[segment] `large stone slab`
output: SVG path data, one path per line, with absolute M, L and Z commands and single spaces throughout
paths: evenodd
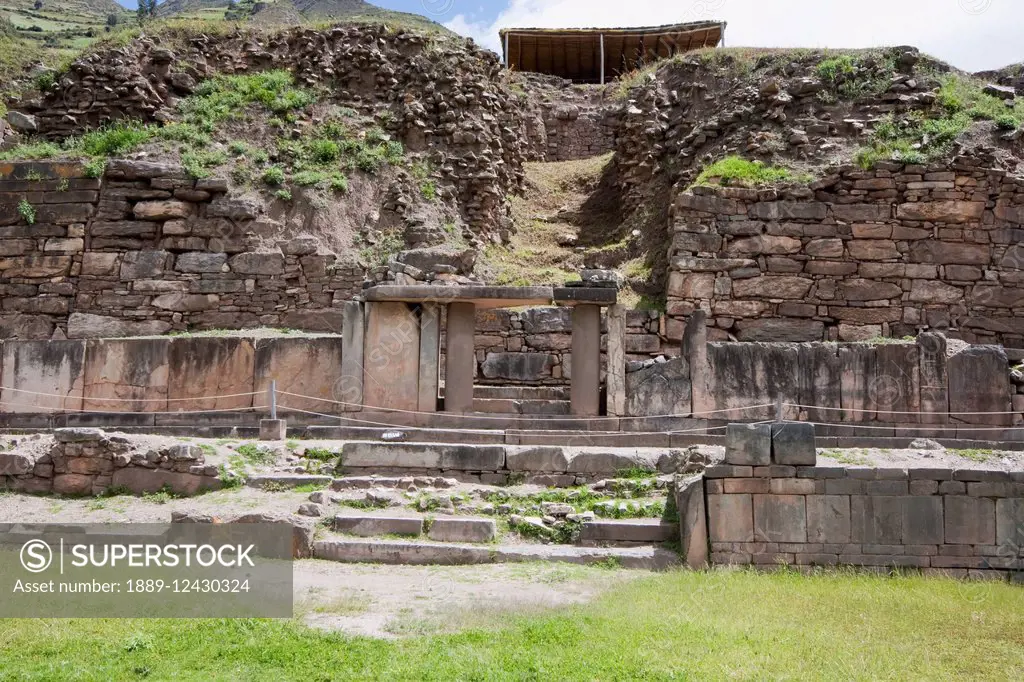
M 949 544 L 970 545 L 991 545 L 995 543 L 996 529 L 995 500 L 984 498 L 948 495 L 944 497 L 945 525 L 945 542 Z
M 813 424 L 801 422 L 786 422 L 771 425 L 772 443 L 772 460 L 775 464 L 795 466 L 816 466 L 815 428 Z
M 808 344 L 800 344 L 798 351 L 798 376 L 799 404 L 816 407 L 803 408 L 809 421 L 835 421 L 840 418 L 842 405 L 841 386 L 841 365 L 837 346 L 829 344 Z
M 1010 425 L 1012 420 L 1011 387 L 1009 382 L 1008 361 L 1002 346 L 972 346 L 951 357 L 947 361 L 949 411 L 953 421 L 972 424 Z M 989 412 L 994 414 L 967 414 L 967 413 Z
M 169 361 L 168 350 L 171 340 L 165 339 L 130 339 L 92 340 L 87 342 L 84 381 L 84 410 L 110 412 L 167 412 Z
M 757 494 L 753 496 L 754 542 L 807 543 L 807 532 L 805 499 L 804 495 L 780 495 L 776 494 L 766 495 Z
M 390 468 L 437 469 L 475 471 L 497 471 L 505 468 L 505 451 L 503 446 L 485 446 L 432 443 L 349 442 L 343 446 L 341 463 L 343 467 L 364 468 Z
M 206 490 L 215 490 L 220 488 L 220 481 L 214 478 L 191 474 L 174 472 L 161 469 L 147 469 L 139 467 L 127 467 L 114 471 L 111 483 L 111 488 L 126 488 L 134 494 L 153 493 L 169 488 L 173 493 L 179 495 L 190 496 Z
M 394 302 L 366 303 L 366 320 L 363 365 L 363 392 L 364 404 L 371 407 L 416 411 L 419 405 L 419 377 L 420 331 L 418 319 L 406 303 Z
M 3 345 L 2 397 L 0 407 L 1 411 L 23 413 L 61 411 L 73 411 L 82 409 L 85 365 L 85 341 L 6 341 Z
M 555 446 L 528 447 L 524 446 L 509 446 L 506 456 L 506 466 L 509 471 L 542 472 L 562 473 L 568 471 L 570 457 L 566 455 L 564 448 Z
M 888 545 L 903 544 L 904 497 L 895 496 L 874 496 L 852 495 L 851 500 L 852 533 L 851 537 L 852 543 Z
M 495 538 L 497 534 L 496 521 L 489 519 L 459 518 L 437 518 L 432 521 L 427 535 L 431 540 L 443 542 L 465 542 L 480 543 L 489 542 Z
M 944 522 L 943 499 L 939 496 L 913 496 L 903 498 L 904 507 L 903 528 L 903 543 L 909 545 L 940 545 L 944 543 Z
M 251 339 L 224 337 L 173 338 L 168 349 L 169 370 L 167 398 L 169 411 L 186 411 L 224 409 L 239 409 L 253 406 L 255 398 L 251 394 L 254 390 L 253 376 L 255 350 Z
M 337 515 L 334 520 L 334 530 L 343 533 L 364 537 L 391 535 L 419 536 L 423 530 L 423 519 L 418 517 L 365 516 L 361 515 Z
M 698 475 L 689 477 L 677 476 L 674 483 L 676 503 L 679 525 L 680 555 L 690 569 L 700 569 L 707 566 L 709 558 L 709 544 L 705 496 L 705 485 L 703 476 Z
M 1024 498 L 996 499 L 996 543 L 1008 553 L 1012 553 L 1012 549 L 1016 548 L 1018 555 L 1024 556 Z
M 482 365 L 482 374 L 489 379 L 499 379 L 520 382 L 530 382 L 552 377 L 552 368 L 557 364 L 557 356 L 543 353 L 488 353 Z
M 160 320 L 153 320 L 139 321 L 87 313 L 74 312 L 69 316 L 68 325 L 68 336 L 73 339 L 88 338 L 101 338 L 124 337 L 156 335 L 164 334 L 171 329 L 171 323 Z
M 254 367 L 254 406 L 267 405 L 263 395 L 269 387 L 272 380 L 276 381 L 281 416 L 287 418 L 287 408 L 330 414 L 338 413 L 338 407 L 333 401 L 337 400 L 342 377 L 342 338 L 332 336 L 258 339 L 255 346 Z M 414 373 L 413 382 L 417 379 Z
M 851 520 L 850 497 L 846 495 L 807 495 L 806 500 L 807 530 L 807 543 L 846 544 L 850 542 L 851 534 Z
M 747 466 L 767 466 L 771 464 L 772 448 L 772 424 L 729 424 L 726 433 L 726 449 L 725 462 L 732 465 Z
M 713 343 L 707 345 L 708 375 L 707 379 L 709 407 L 718 413 L 704 416 L 717 419 L 744 420 L 773 418 L 775 413 L 774 405 L 778 399 L 785 403 L 798 403 L 800 392 L 800 382 L 794 369 L 799 365 L 798 345 L 785 343 Z M 797 418 L 797 412 L 788 408 L 785 418 Z M 755 409 L 749 409 L 756 405 L 768 405 Z
M 754 542 L 753 507 L 751 494 L 740 494 L 720 495 L 714 494 L 707 497 L 709 533 L 711 542 Z
M 441 320 L 440 307 L 428 304 L 422 307 L 420 311 L 420 343 L 418 399 L 418 409 L 422 412 L 436 412 L 439 393 Z
M 680 357 L 664 363 L 659 363 L 645 369 L 627 374 L 625 378 L 625 415 L 630 416 L 687 416 L 691 411 L 691 387 L 689 362 L 686 358 Z
M 363 398 L 363 374 L 365 325 L 364 304 L 359 301 L 347 301 L 344 306 L 342 329 L 342 344 L 343 348 L 341 376 L 336 398 L 341 403 L 335 406 L 342 412 L 362 410 Z

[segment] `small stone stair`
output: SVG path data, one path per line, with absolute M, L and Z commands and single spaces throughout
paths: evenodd
M 434 543 L 394 540 L 334 538 L 325 538 L 314 543 L 314 556 L 319 559 L 350 563 L 374 563 L 394 565 L 463 565 L 522 562 L 558 562 L 584 565 L 607 564 L 629 569 L 664 570 L 681 565 L 679 557 L 675 552 L 655 546 L 590 548 L 565 545 L 548 545 L 526 544 L 513 545 L 491 544 L 486 546 L 455 543 Z
M 597 520 L 585 522 L 582 526 L 579 541 L 580 546 L 636 546 L 656 544 L 673 541 L 679 537 L 677 524 L 667 523 L 660 519 L 638 518 L 640 519 L 606 520 Z
M 461 517 L 457 518 L 440 517 L 431 519 L 429 523 L 424 517 L 357 514 L 337 514 L 331 527 L 337 532 L 364 537 L 395 535 L 418 537 L 424 534 L 431 540 L 439 542 L 459 542 L 486 543 L 491 541 L 497 536 L 497 527 L 495 521 L 491 519 Z
M 565 416 L 570 414 L 569 390 L 565 387 L 555 386 L 474 386 L 473 412 L 491 414 L 507 414 L 541 416 Z

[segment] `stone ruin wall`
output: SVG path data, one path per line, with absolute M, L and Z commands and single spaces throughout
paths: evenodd
M 191 329 L 238 328 L 264 326 L 341 332 L 341 305 L 362 288 L 363 270 L 357 265 L 325 251 L 310 239 L 296 239 L 267 244 L 254 236 L 261 219 L 258 203 L 228 197 L 226 182 L 217 179 L 191 180 L 180 167 L 152 162 L 111 161 L 103 178 L 91 180 L 77 164 L 17 163 L 0 165 L 0 291 L 3 295 L 0 336 L 42 340 L 56 334 L 74 338 L 160 334 Z M 23 199 L 33 207 L 36 223 L 28 225 L 17 208 Z
M 134 494 L 154 493 L 167 489 L 177 495 L 193 495 L 201 491 L 218 489 L 222 486 L 217 466 L 206 464 L 203 450 L 198 446 L 189 444 L 163 445 L 155 442 L 147 444 L 145 437 L 129 439 L 119 435 L 109 435 L 98 429 L 86 428 L 61 428 L 54 431 L 53 436 L 34 435 L 26 438 L 39 441 L 39 445 L 31 448 L 36 454 L 7 454 L 0 456 L 0 489 L 37 494 L 51 494 L 74 496 L 102 495 L 108 492 L 126 490 Z
M 786 191 L 712 187 L 696 187 L 678 194 L 673 208 L 667 314 L 676 320 L 669 336 L 680 337 L 682 320 L 698 309 L 708 314 L 710 340 L 769 341 L 863 340 L 878 336 L 905 336 L 929 329 L 951 330 L 971 342 L 1024 346 L 1024 248 L 1024 181 L 961 156 L 949 166 L 923 166 L 882 163 L 873 171 L 846 168 L 805 188 Z
M 549 162 L 587 159 L 614 151 L 619 130 L 622 103 L 611 98 L 611 88 L 602 86 L 578 85 L 556 77 L 529 73 L 514 74 L 529 94 L 526 106 L 519 114 L 525 123 L 528 160 Z
M 1024 472 L 939 468 L 917 469 L 763 465 L 757 466 L 715 466 L 705 472 L 710 561 L 714 564 L 815 566 L 855 565 L 889 570 L 895 567 L 908 567 L 955 577 L 1002 576 L 1021 568 L 1024 555 Z
M 489 310 L 478 312 L 475 341 L 477 360 L 477 384 L 556 385 L 568 386 L 571 378 L 572 310 L 566 307 L 541 307 L 521 311 Z M 635 370 L 659 356 L 673 357 L 679 354 L 678 344 L 668 342 L 662 334 L 663 316 L 655 312 L 629 309 L 626 313 L 625 351 L 629 368 Z M 603 368 L 607 362 L 607 319 L 602 315 L 601 360 Z
M 118 120 L 173 121 L 175 103 L 192 93 L 201 80 L 219 74 L 233 74 L 276 69 L 290 70 L 301 87 L 329 86 L 337 103 L 378 118 L 408 152 L 425 153 L 440 175 L 440 185 L 454 192 L 464 219 L 477 234 L 493 236 L 510 227 L 506 196 L 523 182 L 522 165 L 529 151 L 522 113 L 530 98 L 509 88 L 508 77 L 496 55 L 463 40 L 436 40 L 404 31 L 395 32 L 382 25 L 336 26 L 321 30 L 295 26 L 269 35 L 239 30 L 225 36 L 201 35 L 190 37 L 187 47 L 170 48 L 151 35 L 122 48 L 86 55 L 76 61 L 42 97 L 12 103 L 11 109 L 30 118 L 21 130 L 58 139 Z

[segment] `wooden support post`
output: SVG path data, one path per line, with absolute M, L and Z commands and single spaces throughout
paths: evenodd
M 510 33 L 506 33 L 504 41 L 504 64 L 506 68 L 510 68 Z
M 600 36 L 600 82 L 602 85 L 605 84 L 605 54 L 604 37 L 603 32 Z

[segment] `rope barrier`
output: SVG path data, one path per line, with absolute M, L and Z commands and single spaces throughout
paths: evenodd
M 805 409 L 811 409 L 825 411 L 838 411 L 858 413 L 869 413 L 876 414 L 878 413 L 900 415 L 917 415 L 948 416 L 965 415 L 970 416 L 993 415 L 1010 415 L 1019 414 L 1019 412 L 1013 411 L 973 412 L 942 412 L 920 411 L 897 411 L 878 409 L 865 409 L 806 405 L 790 403 L 783 403 L 783 406 Z
M 116 398 L 89 397 L 85 399 L 92 401 L 103 402 L 179 402 L 211 400 L 216 400 L 239 397 L 246 397 L 265 394 L 265 391 L 200 397 L 180 398 L 134 398 L 129 400 Z M 68 398 L 71 396 L 57 394 L 47 393 L 9 387 L 0 386 L 0 391 L 8 391 L 26 394 L 64 399 Z M 119 386 L 127 386 L 120 383 Z
M 55 413 L 76 413 L 106 415 L 179 415 L 221 413 L 242 413 L 265 408 L 263 406 L 257 406 L 241 408 L 225 408 L 190 411 L 109 411 L 89 410 L 82 408 L 60 408 L 8 401 L 0 401 L 0 405 L 32 408 L 36 410 L 45 410 Z
M 917 425 L 899 426 L 899 428 L 908 429 L 917 428 L 921 430 L 941 430 L 946 431 L 950 430 L 961 431 L 1000 432 L 1024 430 L 1024 426 L 1012 427 L 994 427 L 976 426 L 968 424 L 934 424 L 921 424 Z M 895 426 L 883 424 L 874 425 L 850 423 L 824 422 L 801 422 L 819 426 L 846 429 L 878 430 L 885 429 L 892 430 Z
M 277 391 L 280 395 L 350 407 L 358 407 L 364 409 L 371 409 L 377 411 L 416 415 L 442 415 L 458 418 L 510 421 L 530 421 L 536 419 L 542 415 L 486 415 L 440 412 L 431 412 L 382 407 L 372 407 L 357 403 L 353 403 L 283 391 Z M 775 407 L 775 403 L 765 404 L 709 411 L 658 415 L 612 417 L 608 416 L 584 417 L 567 415 L 553 417 L 561 421 L 640 420 L 646 420 L 672 418 L 692 418 L 719 414 L 723 414 Z
M 358 417 L 332 415 L 280 405 L 278 409 L 291 412 L 376 426 L 398 429 L 415 429 L 420 431 L 454 433 L 493 433 L 496 429 L 474 429 L 431 427 L 400 425 L 357 418 Z M 579 431 L 581 437 L 603 437 L 639 435 L 666 435 L 707 434 L 715 431 L 726 430 L 727 426 L 712 427 L 673 431 Z M 515 429 L 524 433 L 551 434 L 554 430 L 534 429 Z

